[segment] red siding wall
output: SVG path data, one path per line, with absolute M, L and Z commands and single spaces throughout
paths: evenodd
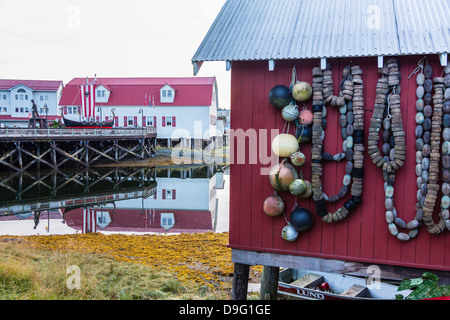
M 237 164 L 236 159 L 232 159 L 230 183 L 230 232 L 229 247 L 238 249 L 299 255 L 355 261 L 446 270 L 450 270 L 450 235 L 448 231 L 438 236 L 429 234 L 425 227 L 421 227 L 418 236 L 408 242 L 401 242 L 389 233 L 385 219 L 384 196 L 382 172 L 371 161 L 366 149 L 363 203 L 343 221 L 333 224 L 324 223 L 315 214 L 313 199 L 299 201 L 299 205 L 310 209 L 316 218 L 312 229 L 300 234 L 296 241 L 288 242 L 282 239 L 281 232 L 286 223 L 282 216 L 274 218 L 267 216 L 262 209 L 263 200 L 274 192 L 267 177 L 260 174 L 260 168 L 270 166 L 260 164 L 249 164 L 248 151 L 257 153 L 257 143 L 247 147 L 246 164 Z M 293 60 L 289 61 L 277 61 L 275 71 L 269 71 L 267 61 L 233 62 L 231 78 L 231 129 L 278 129 L 282 132 L 284 124 L 280 111 L 276 111 L 268 102 L 268 94 L 271 88 L 278 84 L 290 85 L 292 68 L 296 66 L 299 79 L 312 83 L 312 68 L 320 65 L 320 60 Z M 416 89 L 415 76 L 408 78 L 422 57 L 398 57 L 402 76 L 401 81 L 402 116 L 406 135 L 407 157 L 404 166 L 396 173 L 394 202 L 401 218 L 409 222 L 415 215 L 416 194 L 415 155 L 415 115 Z M 378 78 L 377 67 L 377 57 L 352 59 L 353 63 L 361 66 L 364 72 L 365 109 L 372 109 L 375 99 L 375 89 Z M 332 154 L 340 152 L 342 145 L 337 109 L 327 105 L 328 112 L 325 145 L 325 150 Z M 329 195 L 336 194 L 341 186 L 346 162 L 324 164 L 324 191 Z M 334 94 L 338 94 L 338 86 L 342 76 L 342 70 L 351 59 L 328 59 L 332 66 L 335 90 Z M 302 168 L 304 178 L 310 180 L 311 144 L 300 146 L 308 161 Z M 286 203 L 286 213 L 288 218 L 294 205 L 295 197 L 287 193 L 279 193 Z M 436 56 L 427 56 L 429 63 L 433 66 L 434 76 L 440 76 L 442 69 Z M 367 148 L 368 129 L 372 112 L 365 111 L 366 143 Z M 348 197 L 334 205 L 328 203 L 328 211 L 335 211 Z M 271 142 L 269 137 L 266 148 L 270 151 Z M 236 156 L 236 144 L 232 145 Z M 311 109 L 311 99 L 307 105 Z

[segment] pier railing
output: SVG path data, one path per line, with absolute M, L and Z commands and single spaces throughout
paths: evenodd
M 102 138 L 111 137 L 142 137 L 142 138 L 156 135 L 156 127 L 148 127 L 144 128 L 92 128 L 94 129 L 86 128 L 50 128 L 46 129 L 30 128 L 0 128 L 0 138 L 4 139 L 27 138 L 32 140 L 41 138 L 56 139 L 75 137 L 104 137 Z

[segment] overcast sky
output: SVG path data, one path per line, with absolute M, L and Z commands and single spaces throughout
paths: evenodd
M 99 77 L 162 77 L 193 76 L 191 59 L 226 0 L 38 0 L 0 0 L 0 78 L 17 79 L 62 80 L 65 84 L 75 77 L 93 77 L 95 73 Z M 219 102 L 221 107 L 230 108 L 230 72 L 225 71 L 225 62 L 205 62 L 197 76 L 216 76 L 219 87 Z

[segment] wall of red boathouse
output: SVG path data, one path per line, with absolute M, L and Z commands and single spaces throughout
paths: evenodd
M 312 210 L 316 221 L 310 230 L 299 234 L 297 241 L 287 242 L 281 236 L 281 230 L 287 224 L 283 216 L 273 218 L 266 215 L 262 208 L 263 200 L 274 192 L 267 177 L 260 174 L 260 169 L 269 166 L 261 163 L 259 156 L 257 164 L 249 164 L 249 152 L 259 152 L 259 142 L 247 148 L 245 165 L 236 162 L 237 144 L 232 144 L 234 155 L 230 170 L 230 228 L 229 247 L 237 249 L 307 256 L 381 264 L 388 264 L 450 271 L 450 235 L 448 231 L 436 236 L 429 234 L 423 225 L 417 237 L 407 242 L 401 242 L 389 233 L 385 217 L 383 180 L 382 171 L 373 164 L 367 153 L 367 137 L 375 96 L 375 90 L 378 78 L 377 57 L 345 59 L 327 59 L 332 66 L 335 94 L 342 77 L 342 70 L 350 61 L 361 66 L 363 70 L 365 105 L 365 137 L 363 203 L 343 221 L 333 224 L 324 223 L 315 214 L 314 200 L 299 200 L 299 205 Z M 298 80 L 312 82 L 312 68 L 320 65 L 320 60 L 278 60 L 274 71 L 269 71 L 267 61 L 234 61 L 231 73 L 231 129 L 269 129 L 283 130 L 284 121 L 279 110 L 275 110 L 268 101 L 268 94 L 271 88 L 279 84 L 289 86 L 293 67 L 297 69 Z M 402 220 L 409 221 L 415 216 L 416 193 L 415 156 L 415 116 L 416 88 L 415 75 L 408 79 L 422 56 L 398 57 L 401 74 L 401 102 L 403 123 L 406 135 L 407 158 L 403 166 L 396 174 L 394 204 Z M 325 150 L 333 155 L 340 151 L 343 145 L 340 133 L 338 109 L 327 105 L 328 112 L 325 139 Z M 324 192 L 331 196 L 339 191 L 345 171 L 345 162 L 324 164 Z M 301 168 L 305 179 L 310 180 L 311 144 L 301 145 L 301 150 L 307 157 L 307 163 Z M 440 76 L 442 69 L 437 55 L 426 57 L 434 70 L 433 77 Z M 294 196 L 286 193 L 278 193 L 285 201 L 287 219 L 295 203 Z M 329 206 L 327 211 L 334 211 L 343 205 L 345 199 Z M 436 204 L 434 220 L 438 219 L 439 199 Z M 271 149 L 269 137 L 266 147 L 269 153 Z M 311 109 L 311 99 L 306 105 Z

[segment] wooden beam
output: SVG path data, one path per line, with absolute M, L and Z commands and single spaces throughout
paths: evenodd
M 317 271 L 353 275 L 355 276 L 368 277 L 372 276 L 371 269 L 372 263 L 368 263 L 311 257 L 275 253 L 251 251 L 238 249 L 232 249 L 232 262 L 237 263 L 253 265 L 274 266 L 290 268 Z M 406 278 L 420 278 L 424 272 L 432 272 L 438 276 L 441 284 L 450 284 L 450 275 L 448 271 L 434 270 L 431 271 L 426 269 L 391 265 L 377 264 L 380 269 L 382 280 L 389 280 L 400 281 Z

